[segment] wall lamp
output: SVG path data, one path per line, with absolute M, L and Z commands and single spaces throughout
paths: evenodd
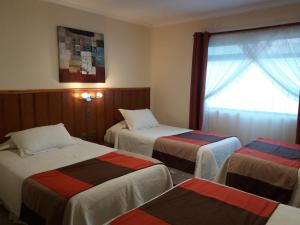
M 100 92 L 92 93 L 94 92 L 90 93 L 92 92 L 84 92 L 80 94 L 81 99 L 86 100 L 84 101 L 90 102 L 94 99 L 98 99 L 103 97 L 103 94 Z M 79 97 L 79 95 L 76 96 Z

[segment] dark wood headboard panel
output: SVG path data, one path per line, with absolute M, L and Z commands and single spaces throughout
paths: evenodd
M 102 89 L 65 89 L 43 90 L 7 91 L 0 91 L 0 143 L 4 140 L 4 135 L 10 132 L 31 128 L 33 127 L 60 123 L 64 123 L 71 135 L 82 138 L 86 140 L 95 141 L 101 143 L 103 139 L 106 129 L 123 119 L 117 108 L 132 109 L 150 108 L 150 88 L 104 88 Z M 103 97 L 99 99 L 95 99 L 91 102 L 86 102 L 80 98 L 76 98 L 75 95 L 84 91 L 93 92 L 99 91 L 103 93 Z

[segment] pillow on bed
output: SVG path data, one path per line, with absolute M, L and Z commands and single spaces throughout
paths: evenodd
M 0 151 L 15 149 L 17 148 L 17 147 L 14 142 L 13 142 L 11 138 L 9 140 L 5 141 L 6 142 L 0 144 Z
M 112 130 L 110 129 L 114 130 L 127 129 L 128 128 L 125 120 L 121 121 L 115 124 L 111 127 L 107 130 Z
M 123 129 L 127 129 L 127 126 L 125 121 L 124 120 L 114 125 L 107 130 L 105 135 L 104 138 L 105 142 L 110 143 L 108 144 L 113 144 L 115 139 L 115 134 L 119 132 L 119 131 Z
M 154 127 L 159 125 L 158 121 L 156 119 L 152 113 L 149 109 L 133 110 L 118 109 L 124 118 L 129 129 L 130 130 L 136 130 L 144 128 Z
M 20 153 L 20 156 L 23 157 L 26 155 L 33 155 L 39 152 L 44 151 L 51 148 L 61 148 L 65 146 L 75 144 L 77 143 L 70 135 L 66 129 L 63 124 L 56 124 L 58 125 L 53 125 L 34 128 L 8 134 L 11 138 L 18 148 Z

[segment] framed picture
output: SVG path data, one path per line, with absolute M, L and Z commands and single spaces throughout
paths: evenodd
M 57 28 L 58 39 L 59 61 L 59 82 L 75 82 L 100 83 L 105 83 L 105 71 L 104 48 L 104 36 L 102 33 L 98 33 L 81 30 L 59 26 Z

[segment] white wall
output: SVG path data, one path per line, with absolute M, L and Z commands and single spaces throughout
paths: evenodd
M 152 108 L 161 122 L 184 127 L 188 127 L 191 66 L 192 57 L 193 33 L 207 30 L 211 32 L 240 29 L 300 21 L 300 4 L 263 10 L 204 20 L 183 23 L 155 28 L 150 28 L 132 24 L 85 12 L 36 0 L 0 0 L 0 89 L 32 89 L 78 87 L 132 87 L 151 86 Z M 61 25 L 90 31 L 101 32 L 105 34 L 105 53 L 107 80 L 105 84 L 90 84 L 58 83 L 58 57 L 56 31 L 56 25 Z
M 73 9 L 35 0 L 0 0 L 0 89 L 34 89 L 53 88 L 76 87 L 141 87 L 150 86 L 149 64 L 150 58 L 150 29 L 142 26 L 136 25 Z M 105 39 L 105 53 L 107 80 L 105 84 L 71 84 L 58 82 L 58 58 L 56 26 L 59 25 L 91 31 L 104 33 Z
M 190 89 L 193 40 L 193 32 L 207 31 L 211 32 L 242 29 L 253 27 L 281 24 L 300 21 L 300 4 L 294 5 L 269 9 L 218 18 L 191 22 L 174 25 L 160 27 L 152 30 L 151 66 L 152 108 L 160 121 L 169 124 L 186 127 L 188 126 L 189 114 Z

